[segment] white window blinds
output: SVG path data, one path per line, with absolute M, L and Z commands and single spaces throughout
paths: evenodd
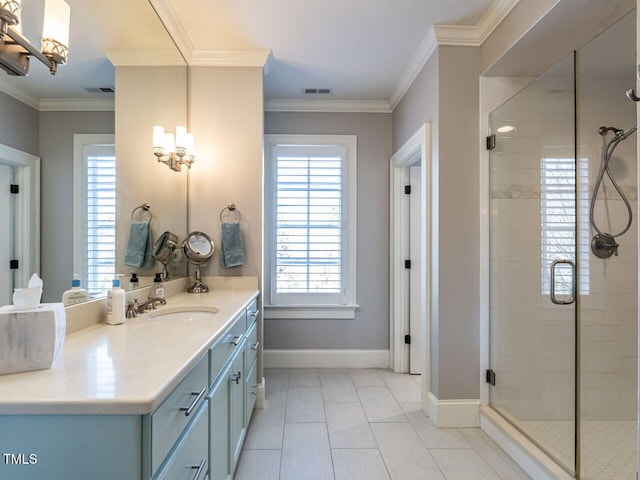
M 110 288 L 112 280 L 115 275 L 115 260 L 116 240 L 115 236 L 116 206 L 116 170 L 115 147 L 111 145 L 88 145 L 84 147 L 86 166 L 86 199 L 87 203 L 86 216 L 87 288 L 91 294 L 101 293 Z
M 577 264 L 579 294 L 589 294 L 588 236 L 589 232 L 587 207 L 588 203 L 588 170 L 585 160 L 580 160 L 577 173 L 574 158 L 541 158 L 541 264 L 542 294 L 550 294 L 550 270 L 553 260 L 572 260 Z M 555 293 L 568 296 L 572 290 L 572 270 L 565 265 L 557 266 Z
M 297 295 L 313 296 L 314 303 L 343 303 L 345 264 L 345 177 L 346 147 L 334 145 L 278 145 L 274 147 L 275 159 L 275 252 L 274 265 L 275 295 L 294 303 Z

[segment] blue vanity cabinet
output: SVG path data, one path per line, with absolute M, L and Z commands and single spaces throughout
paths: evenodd
M 178 441 L 174 450 L 158 473 L 154 478 L 158 480 L 204 480 L 207 475 L 208 469 L 208 411 L 207 402 L 205 401 L 194 414 L 193 420 L 188 426 L 185 432 Z
M 231 364 L 230 387 L 229 391 L 230 411 L 230 446 L 232 474 L 234 470 L 240 455 L 246 431 L 246 426 L 244 420 L 245 411 L 244 398 L 245 400 L 244 389 L 245 384 L 244 357 L 243 353 L 245 341 L 235 354 Z
M 142 467 L 142 417 L 138 415 L 64 415 L 0 415 L 0 479 L 23 480 L 48 479 L 140 480 Z
M 231 365 L 229 363 L 222 371 L 219 376 L 219 380 L 215 383 L 208 396 L 209 402 L 209 474 L 211 479 L 219 480 L 226 480 L 230 478 L 231 472 L 229 434 L 229 398 Z
M 209 370 L 208 365 L 208 356 L 204 355 L 172 392 L 155 411 L 145 418 L 145 425 L 148 424 L 151 447 L 150 451 L 151 475 L 155 475 L 161 465 L 167 462 L 169 453 L 176 448 L 180 437 L 186 435 L 186 430 L 194 420 L 197 411 L 206 401 L 206 394 L 208 387 Z M 204 442 L 206 445 L 207 439 L 206 433 Z
M 249 408 L 253 409 L 256 394 L 250 395 L 248 388 L 257 384 L 256 358 L 258 345 L 256 320 L 257 312 L 257 298 L 234 321 L 226 334 L 211 348 L 209 353 L 210 363 L 209 418 L 209 475 L 211 480 L 228 480 L 232 478 L 240 455 L 248 426 Z M 257 394 L 257 386 L 251 390 Z M 248 395 L 252 399 L 247 402 Z

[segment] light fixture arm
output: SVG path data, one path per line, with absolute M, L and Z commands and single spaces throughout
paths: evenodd
M 57 62 L 53 61 L 33 46 L 26 38 L 13 28 L 9 26 L 4 20 L 0 20 L 0 32 L 2 35 L 0 53 L 0 66 L 11 75 L 23 76 L 27 75 L 29 67 L 29 59 L 32 55 L 48 67 L 52 75 L 55 75 L 57 68 Z

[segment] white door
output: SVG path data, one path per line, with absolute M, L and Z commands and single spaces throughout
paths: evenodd
M 10 185 L 12 182 L 12 167 L 0 164 L 0 224 L 9 228 L 0 228 L 0 306 L 7 305 L 12 303 L 13 282 L 13 274 L 9 267 L 9 263 L 13 253 L 13 234 L 12 207 L 13 203 L 11 198 Z
M 421 206 L 421 167 L 413 165 L 409 169 L 411 191 L 409 198 L 409 256 L 411 263 L 409 274 L 409 322 L 410 334 L 409 357 L 409 370 L 411 374 L 421 374 L 422 363 L 421 359 L 422 353 L 422 296 L 426 294 L 421 289 L 421 269 L 422 263 L 421 238 L 422 224 L 424 217 Z

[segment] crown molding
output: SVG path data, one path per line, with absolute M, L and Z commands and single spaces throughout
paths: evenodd
M 418 75 L 427 61 L 440 45 L 465 46 L 480 46 L 503 20 L 520 0 L 496 0 L 482 18 L 477 26 L 441 25 L 433 25 L 424 37 L 402 75 L 389 101 L 392 109 L 396 107 Z
M 447 25 L 433 25 L 439 45 L 466 46 L 481 46 L 482 44 L 515 6 L 519 0 L 496 0 L 485 14 L 477 25 L 473 26 Z
M 149 0 L 156 13 L 179 51 L 182 55 L 184 59 L 189 59 L 193 56 L 195 49 L 187 33 L 171 3 L 170 0 Z
M 41 99 L 39 107 L 40 111 L 115 111 L 115 101 L 113 98 L 97 99 L 59 98 L 52 98 L 48 99 Z
M 38 110 L 40 106 L 40 100 L 37 98 L 32 96 L 11 84 L 5 81 L 0 76 L 0 91 L 33 108 Z
M 314 100 L 292 99 L 274 99 L 272 100 L 265 100 L 264 110 L 267 112 L 327 112 L 358 113 L 391 113 L 392 109 L 388 101 L 337 100 Z
M 413 83 L 425 64 L 436 50 L 438 46 L 436 35 L 433 27 L 431 27 L 421 42 L 404 71 L 389 101 L 391 108 L 394 109 Z
M 188 60 L 189 66 L 242 67 L 258 67 L 270 70 L 271 59 L 272 57 L 271 50 L 267 49 L 249 49 L 247 50 L 194 50 Z
M 101 50 L 108 59 L 115 67 L 128 66 L 185 66 L 185 61 L 181 54 L 175 50 L 162 50 L 112 49 L 106 48 Z

